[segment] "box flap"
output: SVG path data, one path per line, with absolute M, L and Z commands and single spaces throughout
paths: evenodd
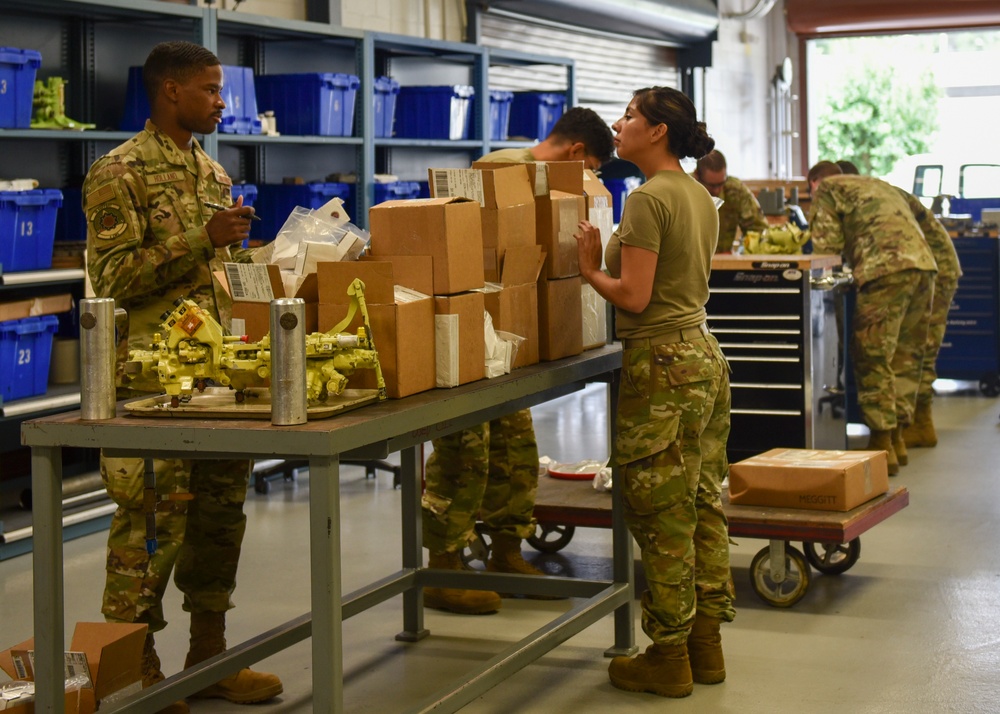
M 433 294 L 433 260 L 431 256 L 366 256 L 359 258 L 363 262 L 386 262 L 391 263 L 391 272 L 395 285 L 400 285 L 427 295 Z
M 386 210 L 398 207 L 411 207 L 421 205 L 446 205 L 456 203 L 472 202 L 472 199 L 457 196 L 455 197 L 427 198 L 407 199 L 398 199 L 386 201 L 373 206 L 371 210 Z
M 86 653 L 94 684 L 95 697 L 99 701 L 109 694 L 140 680 L 142 651 L 147 631 L 147 624 L 113 623 L 91 623 L 81 622 L 76 624 L 70 649 Z
M 504 286 L 510 286 L 537 282 L 544 264 L 545 255 L 541 246 L 536 244 L 531 246 L 513 246 L 507 249 L 503 262 L 502 275 L 502 282 Z
M 34 638 L 32 637 L 6 650 L 0 652 L 0 668 L 15 681 L 18 677 L 11 654 L 13 651 L 34 650 Z
M 319 302 L 327 304 L 346 305 L 351 301 L 346 291 L 355 278 L 360 278 L 365 285 L 365 299 L 367 304 L 394 304 L 393 284 L 393 266 L 391 262 L 377 261 L 354 261 L 352 262 L 318 263 Z
M 483 208 L 496 209 L 510 206 L 533 203 L 534 198 L 533 185 L 529 179 L 528 171 L 525 164 L 503 164 L 488 163 L 467 169 L 427 169 L 431 192 L 435 197 L 448 196 L 464 196 L 478 201 Z
M 588 207 L 609 208 L 613 207 L 613 198 L 611 193 L 595 173 L 588 169 L 584 169 L 584 192 L 587 197 Z
M 578 195 L 584 195 L 584 161 L 562 161 L 560 162 L 545 162 L 541 164 L 541 170 L 545 171 L 548 191 L 561 191 Z M 536 187 L 540 179 L 536 177 Z

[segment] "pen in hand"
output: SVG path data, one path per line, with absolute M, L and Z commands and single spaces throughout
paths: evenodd
M 203 206 L 216 210 L 228 210 L 233 207 L 227 207 L 214 203 L 204 202 Z M 254 213 L 248 216 L 251 220 L 255 220 L 259 221 L 262 219 Z

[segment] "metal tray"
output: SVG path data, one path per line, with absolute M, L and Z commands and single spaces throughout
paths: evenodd
M 131 414 L 136 416 L 159 417 L 239 419 L 270 419 L 271 413 L 270 390 L 263 388 L 245 390 L 245 402 L 237 403 L 234 391 L 224 387 L 208 387 L 202 392 L 195 392 L 189 401 L 182 401 L 176 408 L 170 405 L 171 397 L 165 394 L 135 399 L 124 404 L 124 408 Z M 373 389 L 346 389 L 341 396 L 329 396 L 328 401 L 307 407 L 307 418 L 311 420 L 327 418 L 378 400 L 378 391 Z

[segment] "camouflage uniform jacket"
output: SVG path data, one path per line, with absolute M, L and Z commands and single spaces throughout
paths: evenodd
M 922 231 L 938 267 L 937 280 L 955 282 L 963 274 L 960 265 L 958 256 L 952 239 L 945 228 L 929 209 L 924 206 L 916 196 L 902 189 L 898 189 L 910 207 Z
M 129 313 L 129 348 L 146 347 L 152 334 L 160 331 L 162 314 L 172 309 L 176 300 L 187 296 L 219 318 L 224 328 L 228 329 L 231 315 L 231 301 L 213 273 L 222 270 L 222 261 L 248 261 L 252 251 L 213 248 L 205 226 L 213 211 L 204 204 L 231 205 L 231 181 L 222 166 L 209 157 L 195 140 L 192 152 L 186 154 L 166 135 L 148 120 L 145 129 L 92 164 L 83 187 L 83 207 L 87 222 L 88 273 L 97 296 L 112 298 Z M 120 345 L 119 363 L 123 356 Z
M 936 272 L 937 267 L 930 249 L 911 210 L 896 188 L 876 178 L 856 175 L 836 175 L 825 178 L 819 185 L 813 197 L 809 225 L 815 253 L 843 254 L 845 263 L 851 267 L 858 288 L 870 281 L 909 269 Z
M 763 231 L 768 227 L 768 223 L 756 198 L 748 187 L 736 177 L 728 176 L 725 182 L 720 197 L 725 202 L 719 209 L 719 238 L 715 252 L 729 253 L 732 249 L 738 227 L 744 236 L 748 231 Z

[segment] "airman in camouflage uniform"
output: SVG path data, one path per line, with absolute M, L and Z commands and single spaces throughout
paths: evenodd
M 877 178 L 857 175 L 842 175 L 836 163 L 824 161 L 811 168 L 808 176 L 812 198 L 809 228 L 816 253 L 841 253 L 853 272 L 857 292 L 851 347 L 862 417 L 872 434 L 867 448 L 887 451 L 890 473 L 897 473 L 900 463 L 893 442 L 901 440 L 901 431 L 913 418 L 919 374 L 927 338 L 927 330 L 937 266 L 918 223 L 899 190 Z
M 222 166 L 208 156 L 191 134 L 213 132 L 225 105 L 221 99 L 222 71 L 217 57 L 195 44 L 177 42 L 158 45 L 147 60 L 144 77 L 151 91 L 152 116 L 140 133 L 93 163 L 83 187 L 83 208 L 88 224 L 88 273 L 97 296 L 112 298 L 129 313 L 128 348 L 148 348 L 154 332 L 161 332 L 162 315 L 173 309 L 175 300 L 190 297 L 228 329 L 231 303 L 214 274 L 225 261 L 249 259 L 249 251 L 230 254 L 229 246 L 248 236 L 250 208 L 239 204 L 231 210 L 215 211 L 206 204 L 231 205 L 231 181 Z M 154 459 L 156 479 L 156 552 L 147 554 L 144 500 L 144 460 L 135 458 L 110 458 L 101 453 L 101 474 L 109 494 L 118 505 L 109 532 L 106 583 L 102 611 L 109 621 L 147 623 L 151 634 L 165 627 L 162 598 L 172 571 L 176 585 L 184 594 L 183 608 L 192 613 L 192 645 L 196 632 L 195 621 L 212 622 L 212 655 L 226 648 L 221 633 L 224 614 L 230 607 L 246 520 L 243 510 L 252 463 L 246 460 L 209 461 Z M 264 690 L 237 687 L 211 694 L 243 703 L 269 698 L 282 690 L 274 675 L 258 675 L 269 679 Z M 157 384 L 128 381 L 119 363 L 119 398 L 160 390 Z M 162 678 L 150 636 L 144 656 L 143 675 L 146 686 Z M 178 701 L 169 711 L 186 712 L 186 704 Z M 119 345 L 119 355 L 128 354 L 125 345 Z M 169 91 L 170 102 L 161 99 Z
M 426 465 L 424 493 L 422 499 L 424 545 L 428 548 L 430 567 L 449 569 L 461 568 L 460 553 L 475 537 L 475 522 L 480 518 L 491 536 L 491 554 L 486 567 L 491 571 L 526 574 L 543 574 L 524 559 L 520 550 L 521 540 L 534 535 L 536 524 L 533 514 L 538 480 L 538 451 L 530 410 L 525 409 L 481 425 L 433 440 L 433 452 Z M 530 148 L 501 150 L 485 155 L 480 161 L 503 163 L 582 160 L 586 168 L 597 169 L 611 158 L 613 147 L 611 134 L 605 122 L 592 110 L 575 106 L 559 119 L 546 139 Z M 427 588 L 424 593 L 426 606 L 467 614 L 484 614 L 499 610 L 500 600 L 496 593 L 455 589 Z
M 957 253 L 950 235 L 934 214 L 911 193 L 899 189 L 904 196 L 918 222 L 938 266 L 928 327 L 928 333 L 921 367 L 913 420 L 903 431 L 904 445 L 919 447 L 936 445 L 937 439 L 932 417 L 933 383 L 937 377 L 936 362 L 945 334 L 948 315 L 962 272 Z
M 698 160 L 694 177 L 707 188 L 713 197 L 720 198 L 725 202 L 719 207 L 719 236 L 716 248 L 716 253 L 731 253 L 740 246 L 736 228 L 740 228 L 740 237 L 750 231 L 761 232 L 768 228 L 768 222 L 757 199 L 749 188 L 737 178 L 727 174 L 727 166 L 725 158 L 722 153 L 716 150 Z

